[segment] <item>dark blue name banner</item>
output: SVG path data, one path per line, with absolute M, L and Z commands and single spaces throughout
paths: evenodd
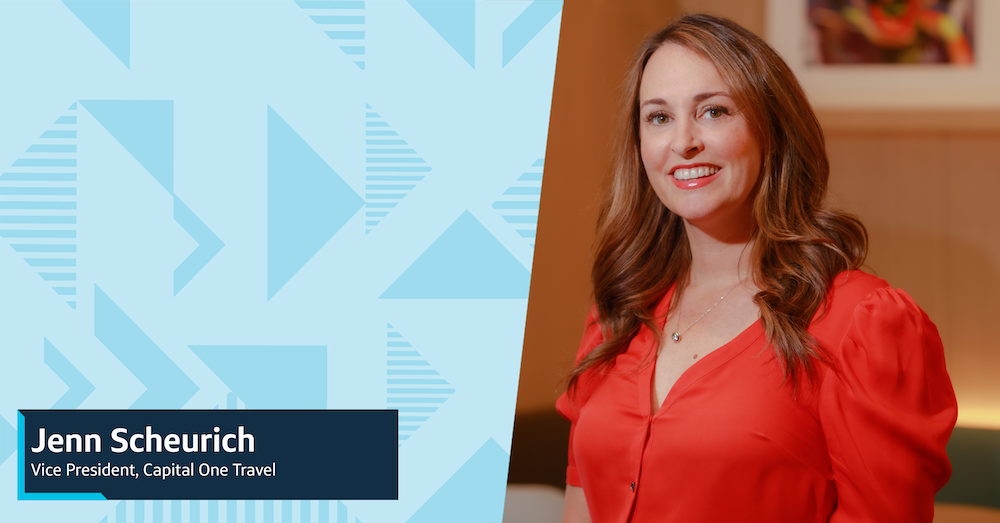
M 398 473 L 397 410 L 19 410 L 19 499 L 347 499 L 398 500 Z

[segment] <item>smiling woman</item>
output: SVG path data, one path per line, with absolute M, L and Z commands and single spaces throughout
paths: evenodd
M 567 392 L 556 405 L 572 423 L 564 521 L 932 521 L 934 494 L 951 475 L 944 446 L 955 422 L 957 408 L 936 328 L 908 295 L 859 270 L 867 250 L 866 230 L 856 218 L 823 206 L 829 172 L 821 129 L 797 81 L 779 56 L 756 36 L 726 19 L 691 14 L 650 36 L 637 55 L 629 75 L 611 185 L 601 211 L 592 280 L 595 300 Z

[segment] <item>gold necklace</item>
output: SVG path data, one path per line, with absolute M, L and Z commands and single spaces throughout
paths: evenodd
M 679 343 L 681 341 L 682 335 L 689 330 L 709 313 L 730 293 L 738 286 L 747 280 L 742 280 L 735 285 L 721 297 L 702 315 L 685 329 L 681 331 L 680 328 L 680 311 L 678 308 L 677 323 L 677 327 L 679 332 L 675 332 L 671 335 L 671 339 L 675 342 Z

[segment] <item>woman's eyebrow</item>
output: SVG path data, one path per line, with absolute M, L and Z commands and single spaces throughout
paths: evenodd
M 724 96 L 729 97 L 728 93 L 720 91 L 712 92 L 701 93 L 693 97 L 693 100 L 697 103 L 716 96 Z
M 718 91 L 713 92 L 708 92 L 700 93 L 694 96 L 692 100 L 696 103 L 699 103 L 710 98 L 717 96 L 724 96 L 729 97 L 728 92 Z M 654 98 L 641 102 L 640 109 L 648 105 L 667 105 L 667 102 L 661 98 Z

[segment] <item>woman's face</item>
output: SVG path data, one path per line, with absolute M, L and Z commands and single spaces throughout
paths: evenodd
M 714 65 L 697 53 L 677 44 L 667 43 L 652 54 L 644 70 L 639 90 L 640 118 L 639 130 L 641 158 L 652 187 L 663 204 L 690 225 L 719 232 L 741 232 L 753 226 L 753 197 L 761 166 L 761 148 L 744 115 L 728 93 L 728 89 Z

